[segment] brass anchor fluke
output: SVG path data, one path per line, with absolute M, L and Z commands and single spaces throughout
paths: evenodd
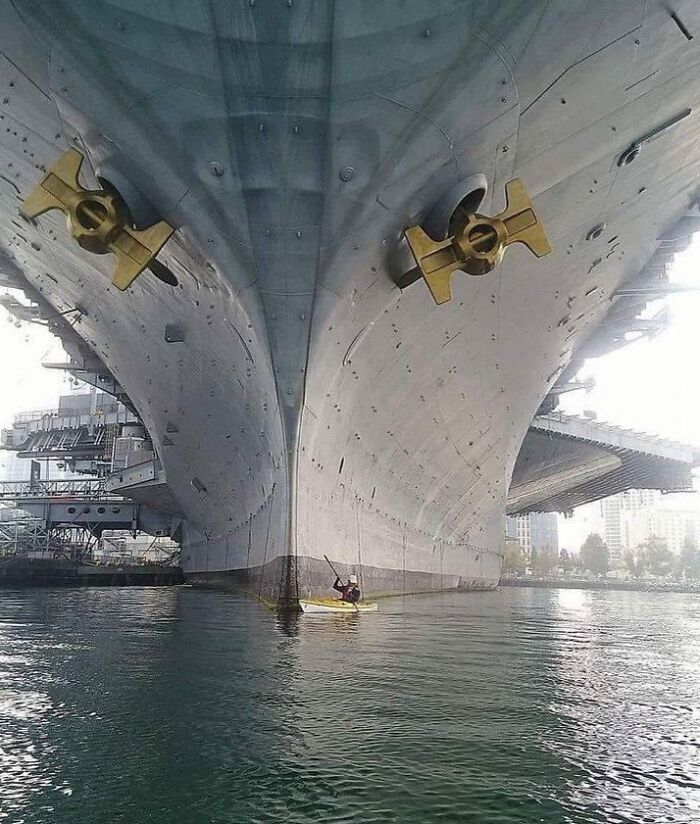
M 524 243 L 536 257 L 542 257 L 550 253 L 551 249 L 542 226 L 533 209 L 532 203 L 520 179 L 515 179 L 505 184 L 506 206 L 504 211 L 493 218 L 479 214 L 470 214 L 463 220 L 455 233 L 442 241 L 434 241 L 419 225 L 406 229 L 405 235 L 411 251 L 436 303 L 441 304 L 451 300 L 450 280 L 453 272 L 459 269 L 471 275 L 482 275 L 494 269 L 501 262 L 507 246 L 516 243 Z
M 69 231 L 81 247 L 95 254 L 112 253 L 117 257 L 112 282 L 120 290 L 126 290 L 135 279 L 154 259 L 174 230 L 166 221 L 160 221 L 145 229 L 133 229 L 127 208 L 118 193 L 106 189 L 86 190 L 79 184 L 79 175 L 84 156 L 72 147 L 52 166 L 41 182 L 26 196 L 19 213 L 28 218 L 34 218 L 52 209 L 59 209 L 65 213 Z

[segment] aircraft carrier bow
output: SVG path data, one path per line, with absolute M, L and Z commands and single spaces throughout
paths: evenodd
M 328 591 L 327 554 L 341 574 L 356 573 L 366 594 L 497 586 L 502 560 L 506 500 L 516 458 L 535 412 L 551 409 L 583 357 L 620 345 L 651 299 L 664 293 L 666 263 L 696 228 L 700 154 L 699 14 L 694 2 L 556 2 L 280 0 L 157 2 L 54 0 L 50 3 L 1 1 L 0 6 L 0 273 L 4 285 L 22 288 L 66 342 L 75 372 L 93 376 L 137 413 L 151 439 L 153 456 L 111 482 L 158 506 L 177 507 L 186 575 L 195 582 L 242 586 L 262 598 L 282 602 Z

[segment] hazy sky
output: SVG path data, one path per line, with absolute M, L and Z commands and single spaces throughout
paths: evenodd
M 43 327 L 24 323 L 18 328 L 4 309 L 0 307 L 0 429 L 11 425 L 14 415 L 26 410 L 56 407 L 59 394 L 68 392 L 69 386 L 65 373 L 44 369 L 41 362 L 65 362 L 67 358 L 58 340 Z
M 700 446 L 700 371 L 697 366 L 700 355 L 700 291 L 671 296 L 665 300 L 672 318 L 669 328 L 655 338 L 631 343 L 616 352 L 588 362 L 580 374 L 581 378 L 593 375 L 597 386 L 589 393 L 582 391 L 565 396 L 560 408 L 567 412 L 578 413 L 590 408 L 597 413 L 598 419 Z M 697 235 L 693 244 L 674 261 L 672 281 L 700 287 L 700 235 Z M 657 302 L 653 308 L 659 308 L 663 305 Z

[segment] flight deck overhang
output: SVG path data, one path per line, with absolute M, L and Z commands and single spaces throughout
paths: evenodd
M 528 512 L 569 511 L 577 507 L 629 489 L 656 489 L 666 492 L 692 492 L 692 469 L 700 464 L 700 452 L 698 448 L 595 421 L 557 413 L 535 417 L 516 462 L 506 507 L 509 514 L 524 514 Z

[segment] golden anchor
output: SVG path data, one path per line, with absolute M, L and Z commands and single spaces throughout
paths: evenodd
M 32 219 L 52 209 L 58 209 L 66 213 L 69 232 L 81 247 L 95 254 L 113 253 L 117 258 L 112 280 L 113 285 L 120 290 L 126 290 L 136 278 L 154 259 L 175 229 L 163 220 L 141 230 L 133 228 L 127 206 L 117 192 L 105 189 L 86 190 L 79 184 L 79 175 L 84 156 L 72 147 L 51 167 L 41 182 L 27 196 L 19 211 L 24 217 Z
M 536 257 L 542 257 L 550 253 L 551 249 L 542 226 L 533 209 L 532 203 L 521 180 L 516 178 L 505 184 L 506 206 L 504 211 L 493 217 L 477 214 L 466 214 L 454 234 L 441 241 L 434 241 L 419 225 L 405 229 L 405 236 L 418 266 L 436 303 L 441 304 L 451 300 L 450 280 L 453 272 L 459 269 L 471 275 L 482 275 L 494 269 L 501 262 L 507 246 L 516 243 L 524 243 Z

